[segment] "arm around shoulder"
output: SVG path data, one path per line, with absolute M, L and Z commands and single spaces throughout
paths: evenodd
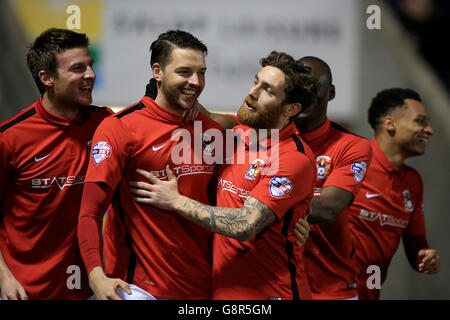
M 328 186 L 323 188 L 320 195 L 314 197 L 311 203 L 311 211 L 308 217 L 308 222 L 311 224 L 329 224 L 334 222 L 334 221 L 345 208 L 350 205 L 353 200 L 353 194 L 350 192 L 335 186 Z
M 204 106 L 199 103 L 198 102 L 199 110 L 200 112 L 209 118 L 215 121 L 220 124 L 222 128 L 226 129 L 230 129 L 234 127 L 238 124 L 237 120 L 231 115 L 218 113 L 214 113 L 207 110 Z

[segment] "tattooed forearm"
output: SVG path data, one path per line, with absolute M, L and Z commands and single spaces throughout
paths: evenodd
M 275 220 L 275 215 L 272 210 L 261 202 L 251 197 L 249 197 L 245 202 L 242 208 L 238 209 L 232 208 L 218 207 L 208 206 L 191 199 L 187 198 L 182 208 L 179 209 L 180 214 L 189 219 L 214 232 L 237 239 L 241 241 L 246 241 L 250 239 L 268 225 Z

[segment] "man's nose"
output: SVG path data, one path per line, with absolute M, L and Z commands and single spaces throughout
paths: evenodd
M 90 66 L 89 65 L 86 69 L 84 77 L 87 78 L 94 78 L 95 80 L 96 76 L 96 75 L 92 67 Z

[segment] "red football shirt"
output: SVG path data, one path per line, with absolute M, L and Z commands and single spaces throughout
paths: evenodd
M 312 293 L 313 299 L 345 299 L 357 296 L 356 285 L 356 269 L 354 256 L 354 249 L 348 221 L 348 209 L 344 209 L 332 224 L 311 225 L 309 240 L 304 244 L 305 267 Z M 311 148 L 314 154 L 317 169 L 314 196 L 320 195 L 322 188 L 329 186 L 335 186 L 352 193 L 354 197 L 358 194 L 361 184 L 370 161 L 371 150 L 369 141 L 353 133 L 347 129 L 327 119 L 320 127 L 313 131 L 300 135 Z
M 249 241 L 243 242 L 217 234 L 214 235 L 213 256 L 213 299 L 307 299 L 311 297 L 307 280 L 304 272 L 301 249 L 294 245 L 293 225 L 300 217 L 304 218 L 313 195 L 314 174 L 315 172 L 312 154 L 309 148 L 296 134 L 293 123 L 279 131 L 278 144 L 272 142 L 270 138 L 262 142 L 257 150 L 246 144 L 244 148 L 235 150 L 234 161 L 238 163 L 239 150 L 245 152 L 245 160 L 238 164 L 222 165 L 218 174 L 217 206 L 237 208 L 241 208 L 246 199 L 250 196 L 260 201 L 270 208 L 276 214 L 276 220 Z M 244 132 L 250 128 L 240 125 L 233 129 Z M 269 148 L 266 154 L 257 152 L 265 149 Z
M 91 294 L 82 260 L 79 252 L 76 234 L 81 197 L 93 134 L 97 126 L 104 118 L 113 113 L 110 109 L 91 106 L 81 109 L 77 117 L 71 121 L 48 112 L 40 100 L 0 125 L 0 197 L 2 218 L 0 222 L 0 247 L 6 263 L 18 281 L 22 284 L 30 299 L 86 299 Z M 78 285 L 76 277 L 80 278 Z
M 87 175 L 86 182 L 104 183 L 114 190 L 118 211 L 123 218 L 125 228 L 130 240 L 132 263 L 128 264 L 130 274 L 135 275 L 127 279 L 156 297 L 182 299 L 210 299 L 211 269 L 211 232 L 183 218 L 175 213 L 164 211 L 151 206 L 136 203 L 130 191 L 129 181 L 145 180 L 142 176 L 136 173 L 136 168 L 142 168 L 152 172 L 158 178 L 167 179 L 165 168 L 168 163 L 177 178 L 180 193 L 203 203 L 208 203 L 207 189 L 214 172 L 215 163 L 208 164 L 205 160 L 211 135 L 206 132 L 210 129 L 220 130 L 220 126 L 200 113 L 195 123 L 185 124 L 182 118 L 171 113 L 159 106 L 149 97 L 144 97 L 140 102 L 105 120 L 96 131 L 93 141 L 93 149 Z M 100 265 L 100 253 L 83 249 L 89 248 L 91 239 L 80 239 L 81 250 L 89 272 L 94 267 Z M 106 228 L 105 232 L 115 232 L 113 228 Z M 88 257 L 91 253 L 97 257 Z
M 367 285 L 367 279 L 373 274 L 373 270 L 368 272 L 367 268 L 372 265 L 379 267 L 381 272 L 381 284 L 385 279 L 390 261 L 398 247 L 401 237 L 411 237 L 422 236 L 425 240 L 425 227 L 423 211 L 423 185 L 421 177 L 416 170 L 404 164 L 397 168 L 390 163 L 379 147 L 374 138 L 371 142 L 373 157 L 372 162 L 360 191 L 350 209 L 350 226 L 355 239 L 356 250 L 355 254 L 360 271 L 359 276 L 358 291 L 361 298 L 379 299 L 380 290 L 376 288 L 369 289 Z M 426 242 L 416 249 L 416 257 L 418 250 L 427 247 Z

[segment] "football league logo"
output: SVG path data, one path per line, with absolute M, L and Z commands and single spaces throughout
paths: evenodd
M 212 142 L 212 136 L 206 133 L 202 133 L 202 148 L 205 155 L 209 157 L 214 157 L 215 155 L 214 149 L 213 149 L 211 144 Z
M 409 190 L 408 189 L 404 189 L 402 193 L 403 195 L 404 207 L 407 212 L 411 212 L 414 211 L 414 207 L 411 199 L 411 195 Z
M 331 158 L 327 156 L 318 156 L 316 159 L 317 175 L 317 179 L 327 179 L 329 175 L 330 171 L 331 163 Z
M 270 181 L 270 194 L 274 197 L 279 197 L 287 195 L 291 192 L 293 188 L 291 184 L 291 181 L 286 177 L 274 176 Z
M 262 168 L 260 168 L 264 165 L 264 161 L 259 159 L 255 159 L 248 169 L 245 175 L 245 178 L 252 181 L 256 180 L 256 179 Z
M 96 144 L 95 144 L 92 150 L 92 157 L 96 165 L 99 165 L 102 161 L 111 156 L 112 152 L 112 148 L 111 147 L 107 142 L 103 141 L 100 141 Z
M 362 161 L 358 162 L 356 162 L 352 164 L 351 169 L 353 172 L 353 176 L 356 182 L 361 182 L 364 178 L 366 173 L 367 167 L 367 166 L 366 162 Z

